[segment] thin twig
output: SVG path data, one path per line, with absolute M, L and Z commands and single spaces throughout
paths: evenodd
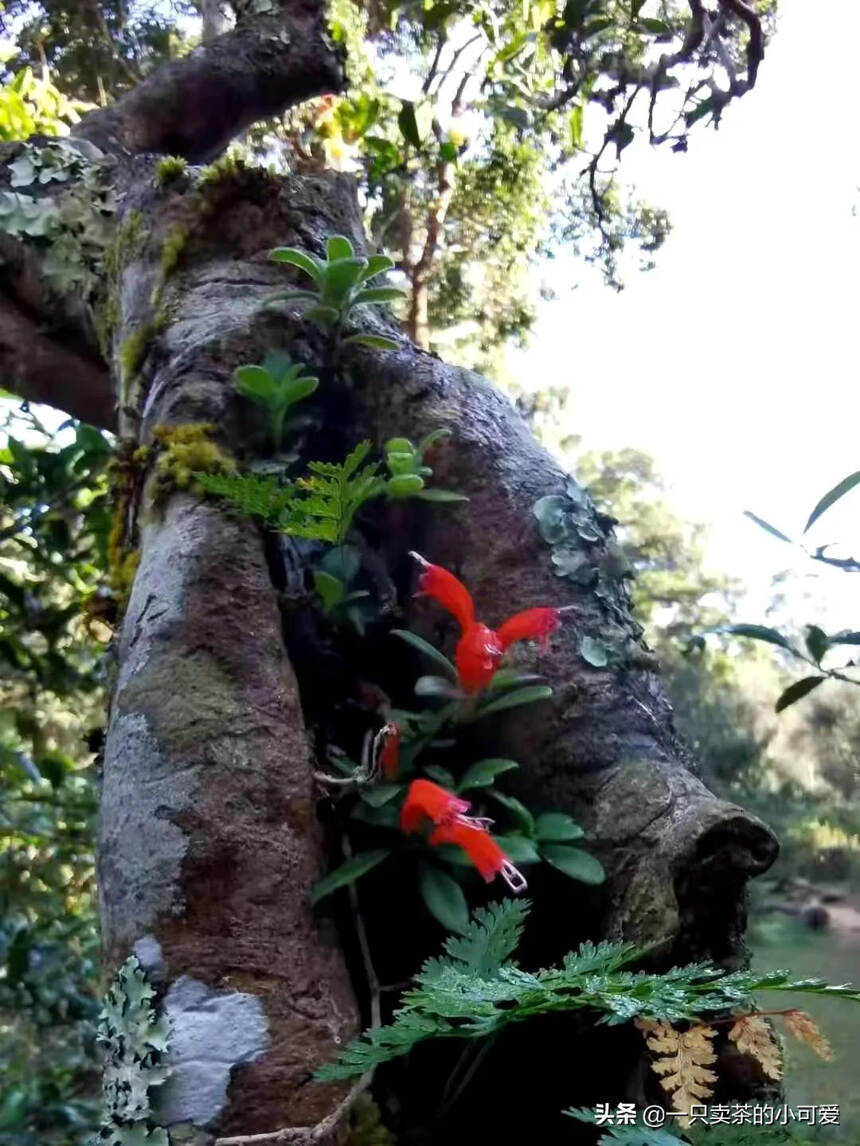
M 331 1113 L 313 1127 L 286 1127 L 272 1132 L 216 1138 L 212 1146 L 251 1146 L 262 1143 L 292 1143 L 296 1146 L 306 1146 L 323 1141 L 327 1135 L 334 1131 L 348 1112 L 355 1099 L 366 1088 L 368 1075 L 364 1075 L 356 1082 L 345 1097 Z
M 381 1027 L 380 985 L 372 959 L 366 928 L 360 910 L 357 891 L 354 881 L 348 885 L 348 892 L 354 925 L 364 968 L 370 999 L 371 1028 Z M 345 832 L 342 838 L 342 850 L 346 860 L 351 859 L 353 854 L 348 836 Z

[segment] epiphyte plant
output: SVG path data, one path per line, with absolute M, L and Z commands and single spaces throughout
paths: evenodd
M 416 447 L 408 438 L 392 438 L 385 443 L 384 450 L 385 463 L 390 475 L 386 485 L 386 494 L 390 500 L 400 500 L 413 497 L 423 500 L 441 502 L 468 501 L 465 495 L 436 487 L 426 488 L 425 479 L 432 476 L 433 470 L 425 461 L 425 454 L 435 442 L 451 434 L 449 429 L 437 429 L 424 437 Z
M 303 305 L 303 316 L 333 331 L 335 349 L 344 344 L 362 345 L 378 349 L 397 349 L 397 343 L 391 339 L 373 334 L 357 333 L 341 338 L 341 331 L 353 308 L 360 304 L 381 304 L 399 300 L 407 293 L 398 287 L 365 285 L 369 280 L 393 267 L 395 263 L 386 255 L 356 256 L 351 242 L 345 236 L 335 235 L 326 240 L 326 258 L 320 258 L 300 249 L 288 247 L 274 248 L 269 255 L 270 260 L 298 268 L 312 280 L 312 286 L 275 293 L 268 301 Z
M 253 403 L 263 411 L 268 432 L 275 450 L 280 450 L 286 433 L 295 420 L 286 418 L 290 408 L 312 394 L 318 387 L 318 378 L 308 374 L 303 363 L 293 361 L 286 351 L 270 350 L 261 364 L 250 364 L 241 366 L 234 372 L 234 387 L 237 393 Z

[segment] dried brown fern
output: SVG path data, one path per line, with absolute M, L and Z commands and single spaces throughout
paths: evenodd
M 787 1029 L 794 1037 L 810 1046 L 816 1055 L 825 1060 L 832 1060 L 834 1056 L 833 1051 L 828 1041 L 820 1031 L 813 1019 L 807 1012 L 800 1010 L 793 1010 L 784 1013 L 784 1018 Z
M 765 1075 L 771 1079 L 778 1080 L 782 1078 L 782 1067 L 780 1049 L 776 1041 L 770 1024 L 761 1015 L 749 1014 L 737 1018 L 729 1033 L 729 1039 L 735 1043 L 739 1051 L 756 1059 Z
M 668 1021 L 653 1022 L 634 1020 L 636 1025 L 643 1033 L 647 1046 L 657 1057 L 651 1063 L 652 1069 L 660 1078 L 661 1086 L 670 1094 L 673 1108 L 681 1114 L 687 1114 L 693 1104 L 701 1103 L 712 1096 L 717 1074 L 706 1067 L 717 1060 L 712 1046 L 716 1031 L 709 1026 L 697 1025 L 683 1032 L 676 1030 Z M 689 1126 L 689 1118 L 681 1117 L 677 1120 L 680 1126 Z

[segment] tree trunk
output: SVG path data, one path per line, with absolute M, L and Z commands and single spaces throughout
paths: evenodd
M 109 963 L 155 937 L 171 984 L 186 975 L 231 1007 L 236 994 L 269 1031 L 251 1048 L 240 1046 L 229 1101 L 203 1109 L 173 1096 L 194 1091 L 200 1055 L 190 1042 L 187 1082 L 182 1062 L 165 1090 L 167 1115 L 228 1131 L 258 1132 L 321 1118 L 332 1098 L 305 1080 L 354 1026 L 356 1016 L 342 960 L 308 913 L 306 892 L 324 860 L 313 808 L 311 734 L 337 744 L 361 680 L 377 683 L 399 704 L 409 703 L 402 659 L 377 635 L 346 651 L 333 633 L 308 633 L 307 609 L 285 607 L 281 632 L 276 591 L 284 578 L 257 529 L 189 496 L 165 490 L 151 477 L 126 517 L 129 542 L 139 535 L 141 562 L 123 625 L 105 764 L 100 871 L 103 928 Z M 401 340 L 398 352 L 355 351 L 339 379 L 324 379 L 322 429 L 303 444 L 303 454 L 336 458 L 359 439 L 423 434 L 444 424 L 454 432 L 433 458 L 438 483 L 470 496 L 463 508 L 428 508 L 364 528 L 364 539 L 399 591 L 399 623 L 430 635 L 431 609 L 412 598 L 412 548 L 461 573 L 475 593 L 478 615 L 496 624 L 517 604 L 571 605 L 574 611 L 539 666 L 557 690 L 554 698 L 503 722 L 482 748 L 522 761 L 520 793 L 532 807 L 568 811 L 582 823 L 611 876 L 607 892 L 587 894 L 563 877 L 541 876 L 531 884 L 535 905 L 530 942 L 536 963 L 557 957 L 589 934 L 664 944 L 663 961 L 711 957 L 732 966 L 741 954 L 744 882 L 772 862 L 775 842 L 758 820 L 712 796 L 692 774 L 652 663 L 627 612 L 623 582 L 612 578 L 609 523 L 587 507 L 592 540 L 581 547 L 606 596 L 558 577 L 533 515 L 539 497 L 563 494 L 569 480 L 534 440 L 510 404 L 479 376 L 443 364 Z M 158 329 L 125 398 L 123 434 L 151 447 L 155 426 L 210 422 L 224 447 L 246 458 L 251 446 L 232 392 L 231 371 L 279 345 L 324 372 L 324 345 L 315 329 L 263 305 L 284 274 L 265 257 L 274 244 L 294 245 L 322 254 L 325 235 L 339 232 L 362 244 L 353 186 L 346 177 L 277 180 L 260 173 L 229 172 L 206 188 L 156 196 L 152 176 L 138 170 L 128 210 L 145 209 L 146 246 L 121 269 L 116 349 L 137 331 Z M 382 979 L 400 982 L 417 968 L 416 921 L 409 938 L 392 943 L 390 890 L 381 877 L 367 879 L 362 901 Z M 157 324 L 150 300 L 159 281 L 162 245 L 179 219 L 190 225 L 187 246 L 175 272 L 163 285 Z M 617 651 L 613 667 L 595 668 L 580 653 L 588 636 Z M 504 1118 L 535 1126 L 535 1090 Z M 535 1079 L 547 1080 L 547 1058 L 531 1055 Z M 228 1051 L 214 1056 L 221 1073 Z M 360 964 L 352 972 L 364 993 Z
M 529 888 L 534 907 L 524 962 L 542 965 L 589 936 L 662 943 L 655 965 L 708 956 L 730 967 L 743 957 L 744 883 L 772 863 L 776 843 L 764 824 L 705 790 L 674 730 L 669 705 L 630 612 L 608 522 L 533 438 L 508 401 L 480 376 L 448 366 L 401 338 L 397 352 L 353 350 L 335 375 L 319 328 L 264 305 L 286 276 L 266 255 L 277 244 L 323 253 L 325 235 L 342 234 L 364 247 L 354 185 L 347 176 L 279 178 L 230 166 L 160 187 L 152 157 L 122 162 L 117 178 L 123 193 L 113 293 L 117 307 L 109 358 L 119 414 L 123 497 L 117 543 L 140 561 L 118 639 L 102 792 L 99 877 L 105 960 L 110 970 L 137 953 L 172 1023 L 169 1079 L 158 1093 L 157 1123 L 194 1129 L 194 1142 L 319 1124 L 339 1110 L 344 1091 L 309 1079 L 367 1015 L 369 977 L 348 915 L 326 923 L 312 917 L 307 890 L 339 849 L 319 818 L 313 786 L 314 747 L 341 743 L 374 726 L 373 688 L 406 705 L 417 668 L 379 626 L 359 641 L 325 628 L 303 594 L 301 570 L 285 570 L 282 551 L 256 527 L 189 493 L 175 428 L 210 426 L 223 466 L 253 458 L 256 442 L 231 385 L 233 369 L 281 346 L 321 374 L 317 425 L 297 442 L 303 458 L 339 458 L 359 440 L 421 435 L 442 425 L 453 432 L 432 458 L 437 482 L 470 497 L 461 507 L 401 505 L 359 522 L 360 543 L 391 588 L 391 620 L 429 635 L 439 615 L 415 597 L 411 548 L 463 575 L 489 625 L 528 605 L 569 606 L 572 612 L 540 663 L 555 696 L 496 724 L 478 746 L 521 761 L 519 792 L 534 808 L 567 811 L 581 822 L 609 874 L 608 888 L 589 892 L 554 872 L 539 873 Z M 381 1092 L 398 1093 L 406 1141 L 473 1141 L 477 1130 L 500 1141 L 575 1141 L 575 1126 L 558 1127 L 560 1108 L 622 1097 L 641 1089 L 641 1045 L 630 1032 L 597 1035 L 558 1021 L 505 1037 L 453 1120 L 431 1131 L 439 1082 L 450 1068 L 449 1050 L 430 1049 L 380 1076 Z M 91 117 L 87 136 L 198 156 L 218 149 L 225 132 L 218 125 L 189 142 L 175 103 L 191 73 L 173 72 L 169 84 Z M 359 884 L 373 961 L 383 984 L 402 982 L 439 940 L 393 882 L 373 873 Z M 550 494 L 575 505 L 583 536 L 574 555 L 575 578 L 563 577 L 533 513 L 538 500 Z M 219 91 L 231 58 L 225 38 L 190 64 Z M 174 107 L 174 127 L 141 130 L 140 106 L 159 107 Z M 52 396 L 48 369 L 21 383 L 29 397 Z M 399 337 L 388 322 L 368 311 L 361 328 Z M 263 84 L 254 115 L 276 98 Z M 230 131 L 251 112 L 234 107 Z M 88 373 L 89 410 L 100 408 Z M 575 1066 L 577 1038 L 589 1063 Z M 307 88 L 308 50 L 299 49 Z

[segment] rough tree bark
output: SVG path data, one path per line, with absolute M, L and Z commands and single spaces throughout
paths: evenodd
M 172 1076 L 159 1095 L 159 1121 L 192 1130 L 196 1141 L 318 1123 L 337 1109 L 344 1091 L 309 1082 L 310 1075 L 357 1026 L 367 987 L 351 944 L 311 916 L 306 891 L 326 862 L 326 842 L 314 808 L 312 736 L 336 739 L 347 711 L 360 722 L 362 681 L 371 681 L 404 700 L 404 664 L 381 637 L 346 649 L 320 630 L 306 603 L 289 591 L 277 551 L 256 528 L 156 479 L 150 462 L 121 506 L 123 544 L 140 550 L 140 563 L 117 642 L 117 670 L 104 763 L 99 870 L 105 961 L 112 969 L 134 951 L 147 968 L 173 1021 Z M 583 559 L 611 581 L 608 597 L 558 577 L 532 511 L 546 494 L 564 495 L 568 480 L 504 398 L 484 379 L 425 354 L 401 337 L 397 352 L 355 351 L 321 389 L 322 427 L 302 442 L 303 454 L 336 457 L 365 435 L 376 442 L 446 426 L 454 433 L 433 459 L 438 482 L 470 496 L 464 508 L 430 508 L 363 526 L 363 540 L 398 591 L 399 621 L 429 634 L 439 615 L 412 597 L 411 547 L 464 575 L 488 624 L 531 604 L 574 606 L 572 615 L 540 664 L 556 695 L 495 729 L 491 746 L 522 761 L 520 792 L 534 805 L 568 811 L 583 823 L 610 876 L 607 890 L 591 895 L 552 873 L 536 878 L 530 958 L 554 958 L 586 935 L 664 941 L 663 961 L 709 956 L 730 965 L 742 957 L 744 883 L 772 863 L 776 842 L 759 820 L 707 792 L 674 731 L 669 704 L 613 574 L 610 523 L 589 509 L 595 540 L 584 547 Z M 165 189 L 157 185 L 153 152 L 210 157 L 242 126 L 295 100 L 342 85 L 341 63 L 328 44 L 315 6 L 304 0 L 286 13 L 250 21 L 152 78 L 114 107 L 83 121 L 82 134 L 118 156 L 119 232 L 136 216 L 140 241 L 122 245 L 114 283 L 118 307 L 107 364 L 102 366 L 83 325 L 53 350 L 7 279 L 0 314 L 3 384 L 113 428 L 132 446 L 152 446 L 155 427 L 211 423 L 221 446 L 244 458 L 254 448 L 231 387 L 232 370 L 277 345 L 325 371 L 325 348 L 315 327 L 262 305 L 284 272 L 266 260 L 269 248 L 284 243 L 322 253 L 325 235 L 339 232 L 364 245 L 354 187 L 347 177 L 282 177 L 228 168 L 205 180 L 195 171 Z M 594 1067 L 571 1079 L 571 1028 L 550 1027 L 506 1045 L 491 1082 L 510 1096 L 507 1104 L 487 1103 L 480 1086 L 443 1141 L 473 1140 L 476 1126 L 506 1142 L 529 1130 L 543 1140 L 561 1139 L 556 1111 L 577 1098 L 592 1101 L 635 1088 L 639 1049 L 620 1039 L 589 1042 Z M 395 982 L 415 971 L 421 927 L 386 886 L 370 876 L 364 901 L 372 947 L 384 981 Z M 66 400 L 51 385 L 56 363 L 26 374 L 17 366 L 30 355 L 67 354 L 73 342 L 77 372 Z M 590 635 L 619 650 L 612 667 L 595 668 L 580 656 L 581 640 Z M 179 263 L 164 277 L 163 246 L 181 228 Z M 416 1121 L 433 1089 L 403 1098 Z M 141 344 L 131 368 L 125 350 L 132 338 Z M 361 324 L 382 330 L 386 323 L 368 312 Z M 445 1066 L 425 1058 L 427 1079 Z M 401 927 L 392 933 L 392 901 Z

